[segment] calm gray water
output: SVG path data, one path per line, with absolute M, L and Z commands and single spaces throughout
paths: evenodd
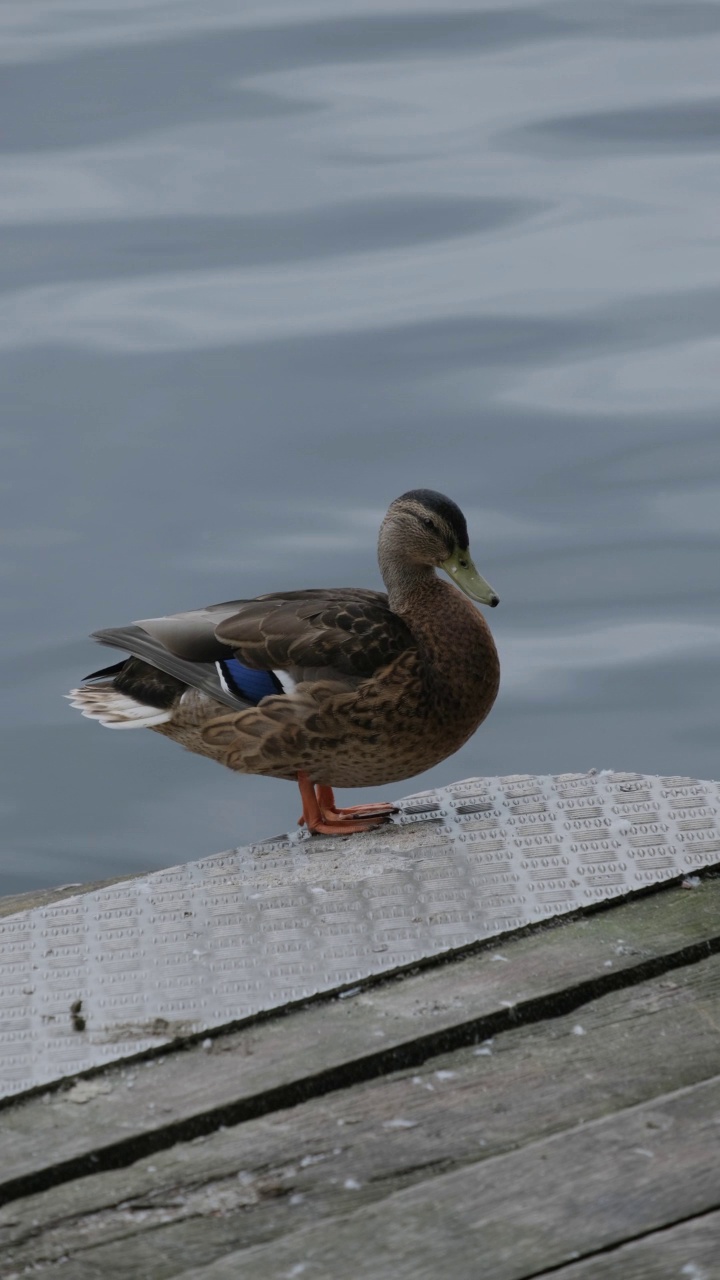
M 375 559 L 376 527 L 390 499 L 412 486 L 445 490 L 467 511 L 476 563 L 503 597 L 491 618 L 503 664 L 503 687 L 493 715 L 458 756 L 391 795 L 473 774 L 613 768 L 717 777 L 720 495 L 720 167 L 720 4 L 707 0 L 442 3 L 433 0 L 102 0 L 25 0 L 5 5 L 0 21 L 2 71 L 0 387 L 2 770 L 0 809 L 4 822 L 1 892 L 172 864 L 289 828 L 299 813 L 294 785 L 234 775 L 148 732 L 111 733 L 79 717 L 61 697 L 80 676 L 113 658 L 85 638 L 96 627 L 263 591 L 314 585 L 380 585 Z

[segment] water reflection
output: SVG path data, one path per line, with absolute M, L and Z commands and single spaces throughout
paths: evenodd
M 714 151 L 720 146 L 720 99 L 705 99 L 701 101 L 680 101 L 667 105 L 663 103 L 614 111 L 600 110 L 592 114 L 582 113 L 557 119 L 550 119 L 527 126 L 523 132 L 530 146 L 536 151 L 538 145 L 555 144 L 568 153 L 577 148 L 584 156 L 590 147 L 596 153 L 604 149 L 615 155 L 638 152 L 644 154 L 660 151 L 685 153 L 689 150 Z
M 0 370 L 4 399 L 0 448 L 2 624 L 3 888 L 88 878 L 191 858 L 295 824 L 295 787 L 229 774 L 149 734 L 114 735 L 79 720 L 60 695 L 99 660 L 86 634 L 97 627 L 261 591 L 326 584 L 380 585 L 374 550 L 378 521 L 392 497 L 417 484 L 448 491 L 467 511 L 476 558 L 504 600 L 491 619 L 503 660 L 503 689 L 491 719 L 458 756 L 406 791 L 476 773 L 559 772 L 595 765 L 711 777 L 717 708 L 718 394 L 717 122 L 720 13 L 717 4 L 610 2 L 439 5 L 430 0 L 304 0 L 270 0 L 262 7 L 152 3 L 91 6 L 37 0 L 2 15 L 6 129 L 0 142 Z

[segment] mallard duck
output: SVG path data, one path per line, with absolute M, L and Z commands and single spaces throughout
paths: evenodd
M 301 791 L 303 822 L 311 833 L 331 835 L 362 831 L 387 820 L 394 807 L 388 803 L 337 808 L 333 787 L 364 787 L 400 781 L 428 769 L 458 750 L 488 715 L 499 687 L 499 662 L 492 635 L 482 615 L 465 598 L 496 607 L 499 598 L 475 568 L 469 553 L 466 519 L 456 504 L 437 492 L 421 489 L 403 494 L 391 504 L 379 530 L 378 559 L 387 594 L 363 588 L 312 589 L 268 594 L 95 632 L 92 638 L 131 655 L 85 678 L 87 683 L 67 695 L 82 714 L 110 728 L 149 728 L 238 772 L 296 780 Z M 448 573 L 450 583 L 436 577 L 436 567 Z

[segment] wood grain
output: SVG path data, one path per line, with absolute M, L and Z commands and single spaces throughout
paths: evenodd
M 297 1232 L 270 1244 L 230 1254 L 208 1265 L 182 1272 L 183 1280 L 278 1280 L 306 1274 L 316 1280 L 439 1280 L 464 1280 L 477 1275 L 498 1280 L 524 1280 L 588 1252 L 600 1250 L 683 1219 L 717 1209 L 720 1196 L 718 1137 L 720 1130 L 720 1076 L 710 1081 L 541 1141 L 505 1156 L 467 1167 L 396 1194 L 377 1204 Z
M 142 1063 L 113 1067 L 67 1091 L 49 1092 L 15 1104 L 3 1112 L 0 1199 L 21 1179 L 44 1178 L 47 1183 L 115 1163 L 126 1163 L 143 1150 L 149 1154 L 182 1138 L 203 1133 L 348 1084 L 352 1080 L 381 1075 L 406 1062 L 416 1065 L 455 1044 L 472 1043 L 513 1025 L 577 1007 L 613 985 L 632 981 L 654 967 L 681 963 L 684 953 L 720 946 L 720 881 L 708 880 L 691 892 L 673 888 L 586 918 L 496 944 L 464 959 L 366 989 L 352 999 L 330 1000 L 216 1038 L 209 1053 L 198 1044 Z
M 586 1260 L 560 1269 L 553 1273 L 555 1280 L 720 1280 L 720 1212 L 707 1214 L 671 1228 L 653 1233 L 641 1239 Z
M 72 1280 L 132 1280 L 142 1274 L 161 1280 L 222 1255 L 295 1234 L 299 1228 L 323 1221 L 328 1230 L 354 1207 L 377 1207 L 413 1185 L 431 1198 L 448 1172 L 497 1167 L 511 1156 L 521 1170 L 524 1153 L 604 1119 L 617 1123 L 620 1136 L 640 1105 L 669 1093 L 691 1099 L 693 1084 L 715 1076 L 720 1058 L 720 956 L 587 1002 L 580 1011 L 502 1032 L 491 1043 L 433 1058 L 424 1067 L 353 1086 L 142 1159 L 127 1168 L 79 1179 L 9 1205 L 0 1215 L 1 1257 L 16 1267 L 42 1262 L 50 1277 L 62 1256 L 72 1258 Z M 720 1131 L 707 1113 L 705 1140 L 715 1145 L 703 1158 L 716 1172 L 707 1178 L 712 1194 L 720 1195 Z M 636 1140 L 635 1146 L 649 1150 L 651 1142 Z M 671 1185 L 663 1203 L 672 1203 Z

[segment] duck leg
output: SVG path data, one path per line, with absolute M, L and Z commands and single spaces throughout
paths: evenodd
M 359 806 L 355 809 L 339 810 L 335 808 L 332 789 L 328 787 L 315 786 L 304 772 L 299 771 L 297 777 L 303 804 L 303 813 L 298 825 L 306 825 L 311 834 L 348 834 L 372 829 L 382 824 L 394 809 L 391 805 L 377 805 Z
M 331 787 L 318 784 L 316 788 L 318 803 L 322 814 L 333 818 L 342 817 L 343 819 L 364 816 L 384 817 L 398 811 L 397 807 L 388 802 L 379 802 L 354 806 L 338 808 L 335 803 L 334 793 Z

